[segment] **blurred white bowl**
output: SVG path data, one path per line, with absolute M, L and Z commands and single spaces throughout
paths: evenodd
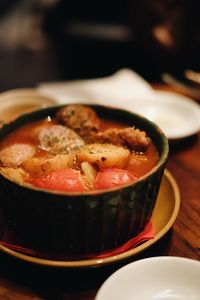
M 27 88 L 21 88 L 19 89 L 15 89 L 0 93 L 0 121 L 7 122 L 8 122 L 19 115 L 23 113 L 29 112 L 40 108 L 44 108 L 48 106 L 56 105 L 57 104 L 55 100 L 53 98 L 41 95 L 35 89 Z
M 162 256 L 164 257 L 156 257 L 144 259 L 131 263 L 123 267 L 111 275 L 103 284 L 97 294 L 95 300 L 171 300 L 200 300 L 200 262 L 195 260 L 178 257 Z
M 169 139 L 173 140 L 185 138 L 193 135 L 199 132 L 200 128 L 200 105 L 193 100 L 185 96 L 177 94 L 172 92 L 166 91 L 159 91 L 155 91 L 154 98 L 150 98 L 134 100 L 130 106 L 127 102 L 127 106 L 128 109 L 142 115 L 157 124 L 163 131 Z

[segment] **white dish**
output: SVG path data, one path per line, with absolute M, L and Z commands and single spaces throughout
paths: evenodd
M 163 131 L 169 139 L 176 139 L 185 138 L 193 135 L 199 132 L 200 128 L 200 107 L 198 103 L 187 97 L 174 93 L 166 91 L 155 91 L 155 98 L 149 98 L 134 100 L 131 105 L 127 103 L 127 107 L 133 111 L 140 114 L 149 119 L 158 125 Z
M 200 262 L 195 260 L 178 257 L 162 256 L 164 257 L 156 257 L 144 259 L 131 263 L 123 267 L 111 275 L 103 284 L 97 294 L 95 300 L 140 300 L 200 300 Z

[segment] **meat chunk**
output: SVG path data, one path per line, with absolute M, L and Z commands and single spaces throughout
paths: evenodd
M 127 127 L 129 128 L 122 129 L 119 134 L 120 134 L 121 137 L 125 142 L 128 147 L 133 150 L 145 150 L 148 146 L 150 141 L 147 136 L 145 132 L 138 129 L 135 129 L 131 127 Z
M 130 154 L 129 150 L 126 149 L 122 147 L 110 144 L 101 144 L 95 143 L 97 144 L 93 144 L 87 145 L 81 148 L 77 153 L 77 162 L 80 163 L 85 162 L 85 161 L 95 166 L 100 169 L 103 168 L 112 168 L 110 167 L 124 168 L 129 160 Z
M 56 116 L 59 121 L 63 124 L 70 128 L 74 129 L 80 136 L 85 137 L 94 132 L 98 132 L 99 130 L 100 125 L 100 121 L 94 110 L 88 107 L 80 105 L 69 105 L 59 110 Z
M 37 177 L 48 175 L 48 174 L 57 170 L 68 168 L 72 168 L 74 164 L 74 155 L 70 154 L 60 154 L 50 157 L 34 157 L 27 160 L 22 164 L 22 166 L 25 170 L 26 171 L 34 176 L 39 176 Z
M 39 147 L 44 150 L 48 151 L 55 154 L 64 153 L 68 153 L 72 150 L 76 149 L 84 145 L 84 142 L 82 138 L 72 130 L 61 125 L 49 125 L 47 126 L 42 126 L 39 131 L 38 133 Z
M 32 146 L 28 144 L 20 144 L 16 143 L 1 150 L 0 153 L 0 161 L 2 165 L 6 167 L 10 167 L 15 168 L 19 166 L 26 160 L 34 156 L 36 152 L 35 148 Z
M 125 146 L 125 142 L 124 141 L 120 135 L 120 130 L 115 128 L 111 128 L 106 130 L 105 131 L 92 134 L 88 137 L 88 142 L 91 143 L 97 142 L 102 143 L 111 143 L 115 145 L 121 146 Z
M 118 129 L 114 128 L 103 131 L 105 132 L 100 132 L 90 135 L 89 140 L 90 143 L 96 142 L 105 143 L 110 143 L 121 146 L 125 146 L 132 150 L 138 151 L 142 151 L 146 149 L 147 149 L 148 146 L 150 141 L 145 132 L 131 127 L 130 127 L 122 129 Z

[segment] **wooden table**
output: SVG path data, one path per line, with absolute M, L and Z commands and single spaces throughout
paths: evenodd
M 17 260 L 0 252 L 0 299 L 21 299 L 32 299 L 36 300 L 41 299 L 53 299 L 90 300 L 94 299 L 96 292 L 104 280 L 112 273 L 121 266 L 133 260 L 125 261 L 116 265 L 107 266 L 102 268 L 93 268 L 86 270 L 69 270 L 45 268 L 27 264 Z M 133 258 L 137 259 L 151 256 L 164 255 L 180 256 L 200 260 L 200 134 L 178 143 L 170 145 L 170 154 L 167 166 L 168 170 L 173 174 L 178 184 L 181 194 L 181 208 L 177 219 L 172 229 L 158 242 L 138 256 Z M 160 86 L 155 87 L 160 88 Z

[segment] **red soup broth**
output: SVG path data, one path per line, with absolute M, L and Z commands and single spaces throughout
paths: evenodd
M 35 156 L 42 156 L 46 155 L 46 151 L 42 150 L 38 148 L 37 141 L 35 133 L 38 127 L 45 125 L 57 124 L 56 120 L 47 118 L 47 119 L 40 121 L 35 122 L 25 125 L 11 133 L 1 141 L 0 146 L 0 150 L 9 146 L 16 143 L 23 143 L 32 145 L 37 147 L 37 152 Z M 138 152 L 132 151 L 130 157 L 129 161 L 124 169 L 128 171 L 138 178 L 144 175 L 148 172 L 155 166 L 159 159 L 159 153 L 154 145 L 151 140 L 148 148 L 143 152 Z M 122 123 L 108 120 L 101 120 L 101 131 L 111 128 L 117 128 L 121 129 L 127 127 L 127 125 Z M 35 176 L 30 173 L 30 178 Z

